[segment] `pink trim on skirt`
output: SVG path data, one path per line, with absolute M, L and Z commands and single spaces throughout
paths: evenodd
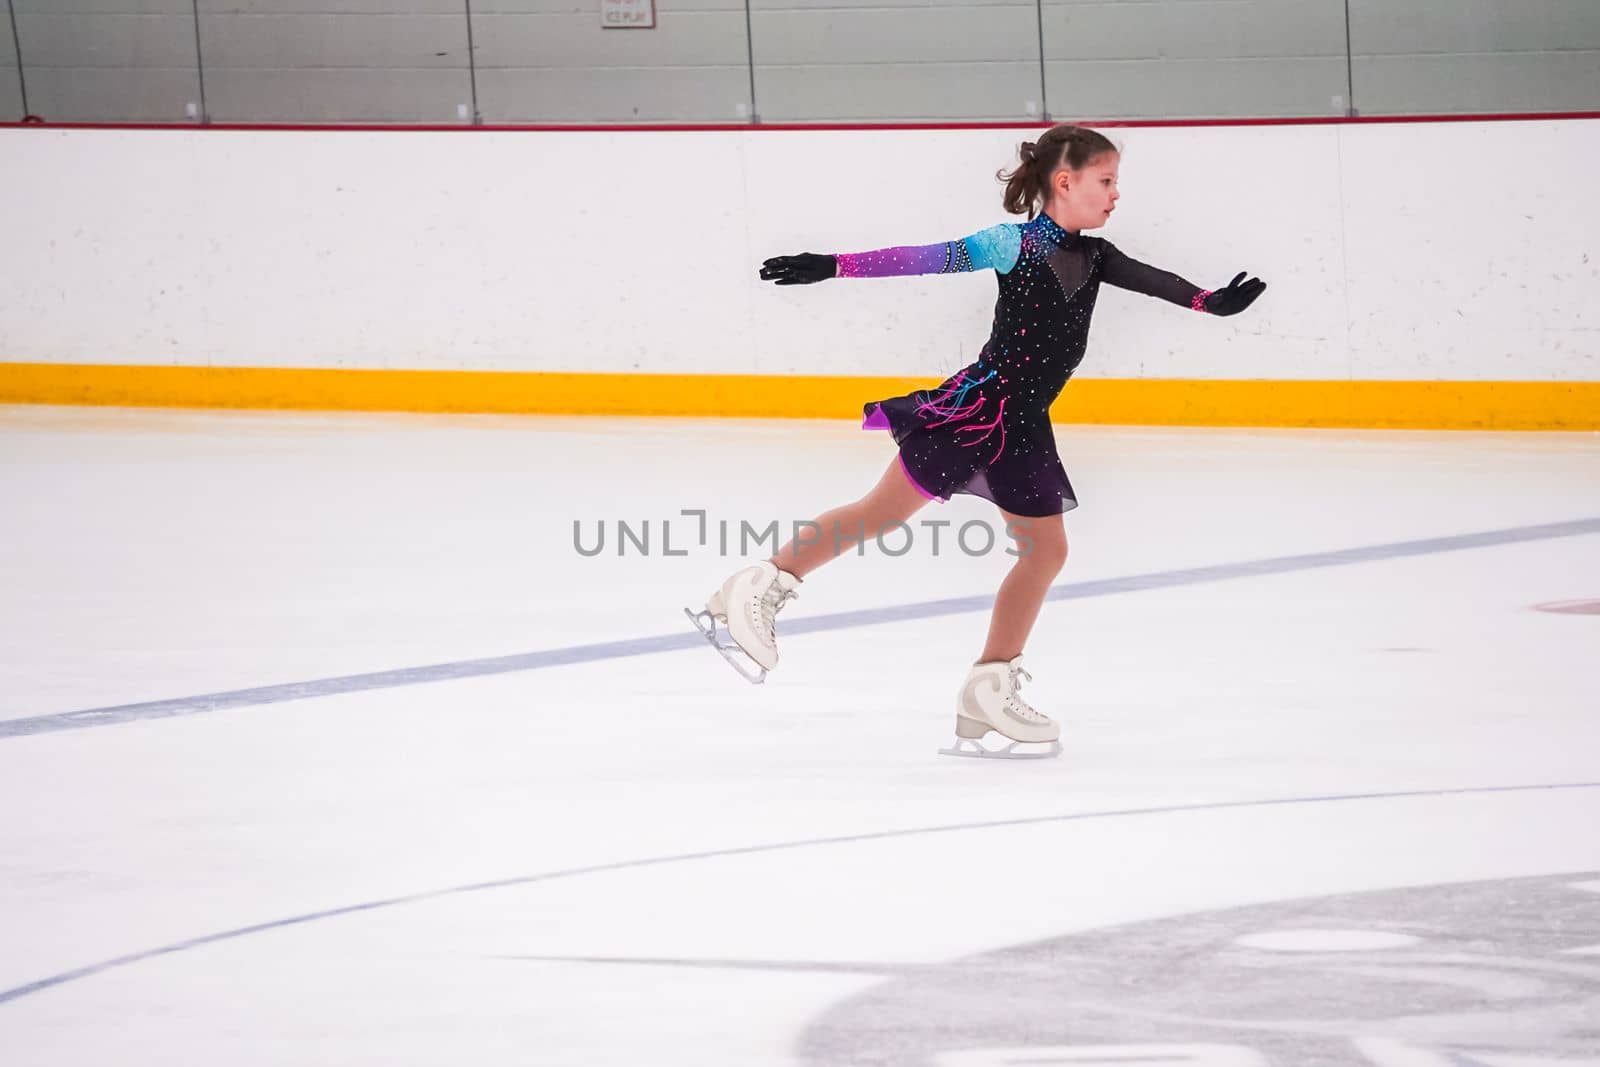
M 871 413 L 864 418 L 862 425 L 862 429 L 876 429 L 887 430 L 892 429 L 880 405 L 874 405 Z M 913 488 L 928 500 L 944 503 L 946 500 L 931 493 L 921 486 L 906 466 L 902 455 L 897 456 L 903 473 Z

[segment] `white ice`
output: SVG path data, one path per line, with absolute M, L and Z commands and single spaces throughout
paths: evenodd
M 764 686 L 749 686 L 704 646 L 0 738 L 0 1063 L 23 1064 L 793 1064 L 902 1062 L 818 1021 L 927 969 L 1118 925 L 1370 891 L 1561 875 L 1571 889 L 1570 940 L 1547 948 L 1589 984 L 1549 1033 L 1600 1033 L 1600 894 L 1583 891 L 1600 873 L 1600 615 L 1535 610 L 1551 602 L 1600 600 L 1600 532 L 1051 601 L 1028 644 L 1029 700 L 1064 721 L 1062 758 L 1014 763 L 946 759 L 956 684 L 980 650 L 988 616 L 977 611 L 783 636 L 784 625 L 856 609 L 992 595 L 1011 558 L 953 546 L 961 522 L 994 519 L 993 505 L 961 497 L 916 517 L 951 520 L 937 554 L 919 528 L 905 557 L 847 556 L 812 575 L 778 621 L 783 661 Z M 893 455 L 886 437 L 843 423 L 212 413 L 12 407 L 0 409 L 0 726 L 62 713 L 692 632 L 683 614 L 741 561 L 717 552 L 716 524 L 802 520 L 867 490 Z M 1072 552 L 1061 585 L 1600 518 L 1600 436 L 1060 427 L 1059 444 L 1083 505 L 1066 517 Z M 1279 1063 L 1232 1031 L 1196 1036 L 1216 990 L 1197 989 L 1188 1015 L 1143 1019 L 1139 1039 L 1045 1040 L 1032 1062 Z M 1346 1034 L 1349 1062 L 1435 1063 L 1453 1032 L 1306 1002 L 1304 1032 Z M 1362 931 L 1321 912 L 1290 923 L 1226 930 L 1217 941 L 1330 929 L 1394 952 L 1440 951 L 1445 932 L 1408 921 Z M 904 1063 L 1021 1063 L 1037 1018 L 1022 1010 L 1013 1033 L 954 1037 L 945 1052 L 904 1051 Z M 960 998 L 884 1009 L 883 1032 L 959 1030 Z M 1494 1043 L 1507 1062 L 1575 1062 L 1570 1049 L 1527 1042 L 1510 1014 Z M 651 525 L 651 553 L 616 554 L 617 521 Z M 574 521 L 587 543 L 604 522 L 607 552 L 589 559 L 574 549 Z M 1326 966 L 1363 983 L 1348 944 Z M 686 509 L 705 509 L 713 536 L 703 547 Z M 1483 979 L 1484 998 L 1532 995 Z

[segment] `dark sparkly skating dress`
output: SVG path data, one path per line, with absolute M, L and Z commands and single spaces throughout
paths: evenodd
M 1128 258 L 1106 240 L 1065 230 L 1045 214 L 1025 224 L 1005 223 L 957 241 L 837 256 L 839 277 L 879 277 L 996 269 L 999 289 L 991 336 L 975 361 L 935 388 L 864 405 L 864 428 L 889 429 L 898 445 L 906 475 L 926 496 L 944 501 L 957 492 L 978 495 L 1019 516 L 1048 516 L 1068 511 L 1078 503 L 1058 455 L 1048 409 L 1084 357 L 1091 317 L 1101 281 L 1203 311 L 1206 292 L 1177 276 Z

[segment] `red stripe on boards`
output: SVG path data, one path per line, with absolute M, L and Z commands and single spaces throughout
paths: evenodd
M 354 124 L 134 123 L 13 122 L 0 124 L 0 129 L 66 130 L 124 130 L 262 132 L 685 132 L 907 131 L 1045 129 L 1057 122 L 828 123 L 576 124 L 476 125 Z M 1340 125 L 1599 120 L 1600 112 L 1531 113 L 1259 118 L 1229 118 L 1173 120 L 1080 120 L 1079 124 L 1099 128 L 1164 128 Z

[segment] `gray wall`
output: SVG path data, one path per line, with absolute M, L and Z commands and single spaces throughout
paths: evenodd
M 1343 0 L 1198 0 L 1152 4 L 1095 0 L 1046 0 L 1043 10 L 1046 73 L 1051 111 L 1064 117 L 1142 118 L 1150 116 L 1205 117 L 1342 115 L 1346 111 L 1349 85 Z
M 1600 0 L 1350 0 L 1354 78 L 1358 105 L 1364 113 L 1377 114 L 1524 111 L 1600 110 Z
M 35 114 L 54 121 L 136 121 L 177 122 L 194 121 L 200 114 L 200 88 L 196 55 L 194 11 L 191 0 L 11 0 L 15 15 L 29 106 Z
M 447 123 L 470 121 L 472 96 L 466 22 L 462 0 L 199 0 L 198 9 L 208 115 L 216 122 L 275 122 L 279 121 L 383 123 L 394 122 Z
M 1039 59 L 1038 10 L 1034 1 L 976 0 L 936 5 L 926 0 L 752 0 L 751 28 L 758 113 L 763 120 L 1009 120 L 1043 116 Z
M 473 0 L 473 30 L 476 46 L 480 111 L 485 122 L 633 122 L 736 121 L 749 119 L 749 69 L 744 0 L 657 0 L 657 28 L 650 30 L 602 30 L 598 0 Z
M 598 0 L 471 0 L 471 57 L 466 0 L 9 0 L 15 11 L 29 105 L 52 121 L 193 122 L 203 113 L 216 122 L 435 123 L 489 122 L 694 122 L 828 121 L 1095 119 L 1342 115 L 1352 101 L 1362 115 L 1600 110 L 1600 0 L 1347 0 L 1331 0 L 657 0 L 657 29 L 602 30 Z M 20 118 L 22 103 L 8 25 L 0 33 L 0 119 Z
M 23 115 L 22 85 L 15 47 L 11 12 L 8 0 L 6 4 L 0 6 L 0 121 L 13 120 Z

